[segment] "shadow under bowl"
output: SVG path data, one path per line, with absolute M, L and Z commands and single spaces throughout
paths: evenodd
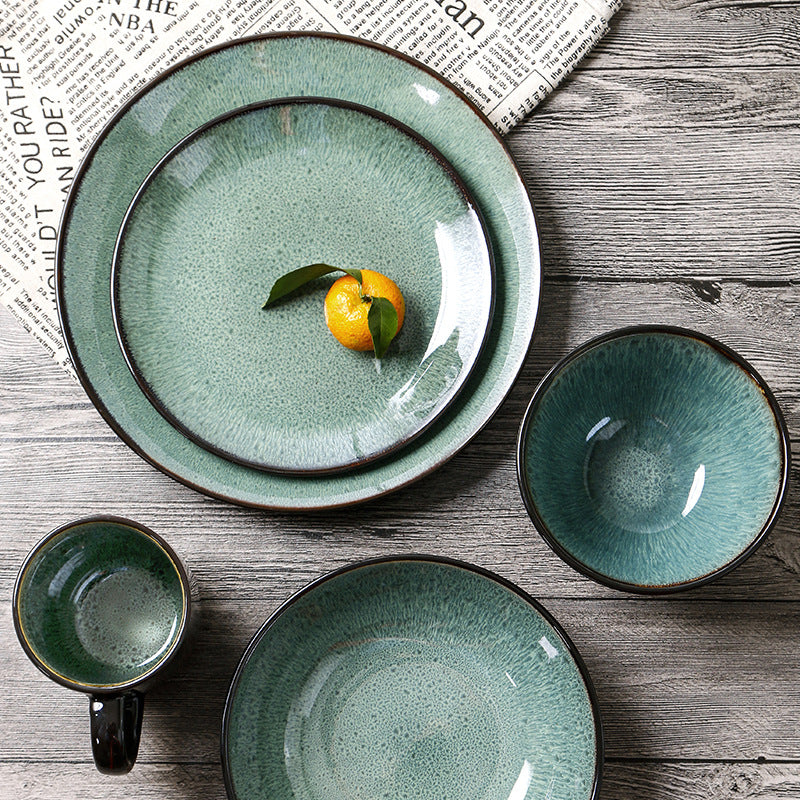
M 534 525 L 553 550 L 569 564 L 592 579 L 617 589 L 645 593 L 664 593 L 702 584 L 732 569 L 752 553 L 772 528 L 784 500 L 790 461 L 790 444 L 785 422 L 773 394 L 756 371 L 732 350 L 703 334 L 668 326 L 641 326 L 614 331 L 583 344 L 554 367 L 536 388 L 520 428 L 517 451 L 518 481 L 525 505 Z

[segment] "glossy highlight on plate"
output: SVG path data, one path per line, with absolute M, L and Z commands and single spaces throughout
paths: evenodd
M 158 410 L 192 440 L 229 459 L 260 468 L 286 472 L 313 473 L 350 468 L 393 452 L 416 437 L 444 411 L 467 380 L 480 352 L 490 323 L 494 293 L 490 247 L 477 208 L 459 178 L 441 156 L 414 132 L 369 109 L 329 98 L 293 98 L 256 104 L 223 115 L 188 135 L 159 162 L 134 197 L 120 230 L 112 273 L 112 307 L 121 347 L 136 380 Z M 371 356 L 343 349 L 327 331 L 322 313 L 325 289 L 333 281 L 321 279 L 298 296 L 264 311 L 262 305 L 274 280 L 290 268 L 322 261 L 357 269 L 381 269 L 401 286 L 408 309 L 407 321 L 390 354 L 377 365 Z
M 265 624 L 248 647 L 232 681 L 223 720 L 222 757 L 229 800 L 343 800 L 351 798 L 429 800 L 548 798 L 552 800 L 589 800 L 597 795 L 602 757 L 602 736 L 593 690 L 582 661 L 562 629 L 538 603 L 504 579 L 469 564 L 431 557 L 410 555 L 363 562 L 325 576 L 291 598 Z
M 783 502 L 789 469 L 788 434 L 777 402 L 759 375 L 733 351 L 703 334 L 667 326 L 642 326 L 602 336 L 577 349 L 548 374 L 534 393 L 520 431 L 517 456 L 520 491 L 536 527 L 556 552 L 577 569 L 595 579 L 619 589 L 642 592 L 664 592 L 701 584 L 730 570 L 750 554 L 770 530 Z
M 56 250 L 57 296 L 60 322 L 72 363 L 89 397 L 118 436 L 154 466 L 192 488 L 231 502 L 263 508 L 302 510 L 343 506 L 382 496 L 427 475 L 458 452 L 492 417 L 512 386 L 527 353 L 537 316 L 541 277 L 537 230 L 527 190 L 503 141 L 476 107 L 434 72 L 396 52 L 356 39 L 324 34 L 284 33 L 254 37 L 211 48 L 176 65 L 142 89 L 122 108 L 86 154 L 68 197 Z M 353 471 L 311 478 L 267 472 L 234 463 L 189 440 L 156 410 L 132 377 L 118 344 L 110 304 L 110 272 L 116 238 L 128 205 L 155 163 L 191 131 L 226 112 L 255 102 L 301 95 L 336 98 L 373 108 L 412 128 L 439 150 L 463 179 L 481 210 L 491 240 L 496 270 L 496 303 L 489 335 L 472 375 L 446 412 L 417 439 L 393 455 Z

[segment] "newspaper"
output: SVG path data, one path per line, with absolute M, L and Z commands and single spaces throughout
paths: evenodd
M 478 105 L 502 134 L 508 131 L 550 93 L 605 32 L 622 0 L 3 0 L 0 35 L 0 299 L 64 370 L 72 371 L 59 329 L 55 298 L 55 246 L 61 212 L 82 155 L 119 106 L 165 67 L 215 44 L 268 31 L 332 31 L 375 41 L 418 59 L 450 80 Z

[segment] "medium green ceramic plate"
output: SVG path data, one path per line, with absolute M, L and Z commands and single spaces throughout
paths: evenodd
M 132 201 L 118 239 L 112 276 L 112 305 L 121 347 L 137 381 L 159 411 L 187 436 L 222 456 L 253 466 L 279 471 L 320 472 L 360 465 L 407 444 L 438 417 L 465 383 L 483 345 L 492 312 L 493 282 L 489 244 L 476 208 L 456 174 L 437 152 L 415 133 L 368 109 L 334 100 L 295 98 L 248 106 L 217 118 L 188 136 L 161 160 Z M 344 349 L 328 331 L 322 314 L 325 291 L 335 278 L 322 279 L 313 289 L 266 310 L 262 307 L 274 281 L 290 270 L 320 262 L 355 269 L 378 269 L 400 285 L 407 306 L 403 328 L 380 363 L 369 353 Z
M 602 759 L 601 728 L 589 677 L 575 648 L 553 618 L 531 598 L 504 579 L 466 564 L 427 557 L 401 557 L 361 563 L 326 576 L 297 594 L 271 617 L 251 642 L 233 678 L 223 718 L 222 759 L 229 800 L 395 800 L 402 797 L 411 800 L 588 800 L 596 796 Z
M 392 51 L 357 40 L 321 34 L 278 34 L 238 41 L 207 51 L 175 66 L 139 92 L 119 112 L 89 150 L 75 178 L 65 209 L 56 251 L 57 293 L 62 330 L 74 365 L 86 391 L 109 424 L 126 443 L 161 470 L 193 488 L 230 501 L 261 507 L 307 509 L 346 505 L 382 495 L 426 475 L 455 454 L 488 422 L 510 389 L 525 358 L 536 319 L 541 277 L 536 227 L 527 191 L 501 138 L 471 103 L 431 70 Z M 313 478 L 272 473 L 231 462 L 189 440 L 157 412 L 133 379 L 117 342 L 110 302 L 110 271 L 116 237 L 131 198 L 160 158 L 188 133 L 222 113 L 257 101 L 302 95 L 335 98 L 366 105 L 402 122 L 431 142 L 455 168 L 479 206 L 492 244 L 496 273 L 496 305 L 487 342 L 470 380 L 445 413 L 415 441 L 391 457 L 346 473 Z

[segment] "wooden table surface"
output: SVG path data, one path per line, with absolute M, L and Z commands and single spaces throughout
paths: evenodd
M 596 585 L 561 562 L 536 534 L 523 507 L 515 477 L 515 438 L 524 408 L 537 382 L 556 360 L 590 337 L 630 323 L 663 322 L 694 328 L 720 339 L 747 358 L 771 385 L 787 419 L 795 448 L 800 434 L 800 7 L 796 0 L 627 0 L 605 40 L 508 140 L 530 188 L 540 226 L 544 276 L 542 305 L 532 348 L 515 387 L 495 418 L 462 452 L 426 479 L 382 499 L 333 513 L 283 514 L 241 508 L 197 494 L 150 467 L 116 438 L 75 381 L 58 369 L 3 308 L 0 312 L 0 554 L 0 669 L 5 689 L 0 711 L 0 798 L 164 798 L 190 800 L 224 798 L 219 753 L 220 722 L 228 683 L 249 638 L 283 599 L 325 571 L 367 557 L 414 551 L 456 557 L 496 571 L 539 599 L 563 625 L 587 662 L 604 720 L 606 751 L 600 799 L 645 800 L 800 797 L 800 562 L 797 466 L 781 519 L 763 546 L 744 565 L 706 587 L 661 599 L 628 595 Z M 86 698 L 50 683 L 26 659 L 13 632 L 9 599 L 19 565 L 31 546 L 50 528 L 94 512 L 131 516 L 162 534 L 185 557 L 199 582 L 203 617 L 196 644 L 184 671 L 149 694 L 139 760 L 127 777 L 102 777 L 91 765 Z

